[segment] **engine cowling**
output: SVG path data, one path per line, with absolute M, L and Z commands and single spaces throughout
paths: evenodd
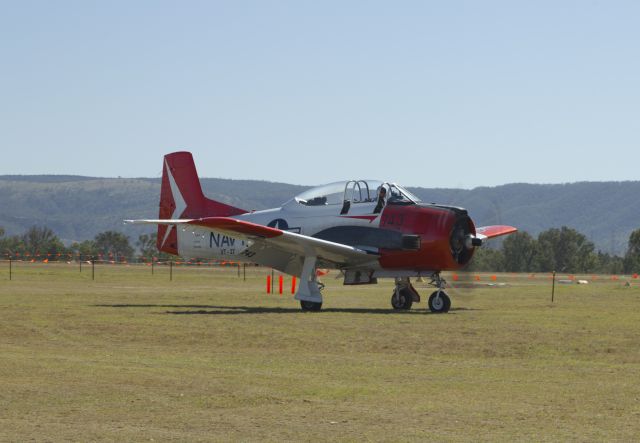
M 385 269 L 408 269 L 429 271 L 452 270 L 458 269 L 469 263 L 479 240 L 475 236 L 475 227 L 466 210 L 461 208 L 441 205 L 425 204 L 411 206 L 387 207 L 383 213 L 380 228 L 402 232 L 408 244 L 400 250 L 382 249 L 380 263 Z M 414 244 L 409 247 L 409 237 L 415 238 Z

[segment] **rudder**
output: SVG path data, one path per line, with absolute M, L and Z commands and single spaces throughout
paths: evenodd
M 190 152 L 181 151 L 168 154 L 164 156 L 159 212 L 159 219 L 170 219 L 214 217 L 222 217 L 242 214 L 248 211 L 206 198 L 203 193 L 193 158 Z M 173 254 L 178 255 L 177 232 L 175 225 L 158 225 L 157 246 L 159 250 Z

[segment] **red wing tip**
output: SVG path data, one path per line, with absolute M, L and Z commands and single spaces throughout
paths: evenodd
M 495 237 L 509 234 L 517 232 L 517 228 L 511 226 L 505 225 L 495 225 L 493 226 L 480 227 L 476 230 L 478 234 L 484 235 L 488 238 L 492 238 Z

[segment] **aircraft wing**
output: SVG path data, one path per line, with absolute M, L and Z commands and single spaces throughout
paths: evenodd
M 197 219 L 181 219 L 127 220 L 127 222 L 136 223 L 197 226 L 234 237 L 250 241 L 252 245 L 249 249 L 248 258 L 260 264 L 274 267 L 283 270 L 282 258 L 286 257 L 289 262 L 296 256 L 302 259 L 306 256 L 316 256 L 320 262 L 330 263 L 339 268 L 364 266 L 369 263 L 377 264 L 378 255 L 350 246 L 342 244 L 244 221 L 226 217 L 209 217 Z M 296 263 L 290 271 L 301 266 L 301 259 L 300 264 Z
M 476 237 L 483 240 L 491 238 L 505 235 L 513 233 L 517 231 L 517 228 L 511 226 L 503 225 L 494 225 L 490 226 L 485 226 L 476 228 Z

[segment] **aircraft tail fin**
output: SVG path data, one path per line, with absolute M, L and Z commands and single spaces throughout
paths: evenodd
M 221 217 L 237 215 L 248 212 L 247 211 L 210 199 L 204 196 L 191 153 L 182 151 L 165 155 L 164 159 L 159 210 L 159 219 L 172 219 L 214 217 Z M 159 250 L 178 255 L 177 234 L 176 225 L 158 225 L 157 246 Z

